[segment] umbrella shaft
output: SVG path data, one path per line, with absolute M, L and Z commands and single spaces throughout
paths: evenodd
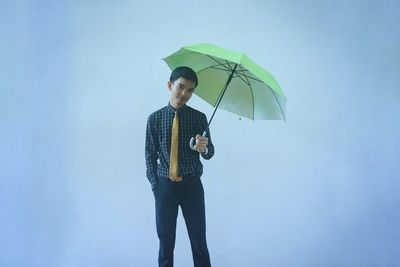
M 208 130 L 211 123 L 218 107 L 219 106 L 222 99 L 225 93 L 228 86 L 232 79 L 235 72 L 236 68 L 238 64 L 235 64 L 235 65 L 226 83 L 225 84 L 224 88 L 218 99 L 217 103 L 215 107 L 212 115 L 209 122 L 206 130 Z

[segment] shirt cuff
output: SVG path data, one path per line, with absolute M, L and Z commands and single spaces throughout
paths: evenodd
M 205 147 L 205 152 L 200 153 L 203 155 L 207 155 L 208 153 L 208 149 L 209 148 Z

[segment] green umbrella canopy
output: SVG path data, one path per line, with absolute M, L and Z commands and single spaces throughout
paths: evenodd
M 274 120 L 285 119 L 285 107 L 286 99 L 283 92 L 274 77 L 267 71 L 251 60 L 248 56 L 243 53 L 226 49 L 210 44 L 197 44 L 183 47 L 174 53 L 163 59 L 172 70 L 180 66 L 186 66 L 192 68 L 198 75 L 199 83 L 194 93 L 215 107 L 215 112 L 218 107 L 222 109 L 253 120 L 259 119 L 270 120 Z

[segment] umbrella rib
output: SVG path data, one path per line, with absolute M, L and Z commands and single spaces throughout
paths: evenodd
M 242 81 L 248 85 L 249 85 L 249 83 L 243 80 L 243 78 L 239 75 L 238 71 L 240 70 L 236 70 L 235 69 L 234 74 L 236 74 L 236 77 L 239 77 Z M 230 68 L 230 72 L 231 71 L 233 70 L 230 65 L 230 62 L 229 62 L 226 60 L 225 59 L 226 65 L 227 63 Z M 241 68 L 240 72 L 241 71 L 244 72 L 242 68 L 241 67 L 241 65 L 238 66 Z M 243 74 L 242 74 L 240 75 L 247 76 Z
M 217 63 L 216 65 L 208 66 L 204 67 L 206 68 L 201 69 L 198 71 L 196 72 L 200 72 L 208 68 L 214 68 L 219 69 L 215 67 L 217 66 L 219 66 L 224 67 L 218 70 L 221 70 L 226 71 L 228 75 L 232 69 L 229 63 L 230 62 L 224 63 L 223 63 L 219 61 L 213 57 L 209 55 L 206 55 Z M 195 52 L 191 51 L 192 52 L 185 53 L 185 55 L 192 54 L 196 54 L 199 52 Z M 172 55 L 168 57 L 175 57 L 182 56 L 182 54 L 178 54 L 176 55 Z M 226 66 L 227 64 L 228 66 L 228 67 Z
M 235 66 L 240 66 L 240 64 L 236 63 L 228 62 L 230 61 L 225 60 L 226 64 L 228 64 L 229 68 L 229 69 L 232 73 L 233 70 L 235 74 L 237 72 L 235 68 Z M 232 64 L 236 65 L 233 67 L 230 65 Z
M 226 64 L 225 62 L 224 66 L 228 65 L 226 66 L 228 66 L 226 72 L 227 75 L 230 75 L 232 73 L 234 76 L 235 72 L 233 68 L 232 69 L 230 62 L 225 59 Z M 233 76 L 232 77 L 233 79 Z
M 236 73 L 239 77 L 239 74 L 245 77 L 246 77 L 246 80 L 248 80 L 247 78 L 251 79 L 252 79 L 259 82 L 264 83 L 263 81 L 256 78 L 252 77 L 249 75 L 245 74 L 245 72 L 249 72 L 250 74 L 252 73 L 248 70 L 246 69 L 242 69 L 241 67 L 241 70 L 237 70 Z M 243 73 L 240 73 L 241 72 Z
M 246 76 L 246 77 L 258 82 L 262 83 L 267 85 L 270 90 L 274 93 L 274 97 L 275 95 L 275 90 L 266 83 L 264 81 L 248 76 Z M 283 115 L 284 115 L 282 111 L 282 108 L 281 111 Z M 279 103 L 278 100 L 277 102 Z
M 240 73 L 243 72 L 243 73 L 246 72 L 250 72 L 246 69 L 242 69 L 240 70 L 235 71 Z
M 253 115 L 252 113 L 253 117 L 253 121 L 255 116 L 254 113 L 255 115 L 255 110 L 254 97 L 253 90 L 251 85 L 246 75 L 242 75 L 246 78 L 247 83 L 250 88 L 250 91 L 252 99 L 252 103 Z M 243 72 L 242 67 L 240 64 L 239 67 Z M 243 80 L 239 75 L 238 76 Z
M 224 66 L 227 64 L 225 63 L 223 63 L 219 61 L 215 58 L 209 55 L 206 55 L 213 60 L 219 64 L 217 65 Z M 227 63 L 229 67 L 230 68 L 226 68 L 226 70 L 231 70 L 231 65 L 230 67 L 229 62 L 227 62 Z
M 228 69 L 224 68 L 219 68 L 218 65 L 214 65 L 216 66 L 210 66 L 206 68 L 211 68 L 224 71 L 228 71 Z
M 197 71 L 197 73 L 199 73 L 210 68 L 219 70 L 227 72 L 227 69 L 220 68 L 216 67 L 221 65 L 214 65 L 212 66 L 207 66 Z
M 226 74 L 229 75 L 232 70 L 231 64 L 229 61 L 225 60 L 226 63 L 223 63 L 219 61 L 215 58 L 209 55 L 207 55 L 207 56 L 218 64 L 215 65 L 207 66 L 204 68 L 197 71 L 197 73 L 198 73 L 206 69 L 211 68 L 219 70 L 226 71 Z M 243 72 L 241 75 L 254 80 L 261 82 L 264 82 L 260 80 L 244 74 L 244 72 L 250 72 L 246 69 L 242 69 L 240 70 L 236 70 L 235 73 L 238 77 L 239 75 L 238 71 L 239 72 Z M 220 66 L 223 68 L 218 68 L 218 66 Z
M 241 74 L 235 73 L 236 75 L 236 77 L 238 77 L 246 84 L 250 86 L 250 84 L 248 80 L 247 81 L 247 77 L 245 82 L 244 78 L 242 78 L 242 76 L 246 77 L 246 76 Z
M 223 71 L 225 71 L 228 76 L 229 76 L 232 70 L 233 70 L 230 64 L 226 59 L 226 63 L 219 62 L 218 60 L 213 57 L 209 55 L 207 55 L 208 57 L 217 63 L 216 65 L 208 66 L 207 66 L 204 68 L 197 71 L 197 73 L 199 73 L 209 68 L 215 69 Z M 220 66 L 222 68 L 217 68 Z
M 242 81 L 246 83 L 247 84 L 249 84 L 248 78 L 262 83 L 264 82 L 260 80 L 252 77 L 248 75 L 242 74 L 244 73 L 238 73 L 236 70 L 235 72 L 236 76 L 242 79 Z M 224 68 L 220 68 L 217 66 L 223 66 L 221 67 L 225 66 L 221 64 L 216 64 L 218 65 L 207 66 L 204 68 L 197 71 L 197 73 L 199 73 L 205 70 L 210 68 L 218 70 L 225 71 L 229 74 L 228 70 L 230 69 Z M 248 82 L 244 81 L 241 77 L 246 77 L 246 79 Z M 249 71 L 247 70 L 243 70 L 240 72 Z
M 275 94 L 274 90 L 270 89 L 272 92 L 278 104 L 283 117 L 286 122 L 286 120 L 285 115 L 282 109 L 282 107 Z
M 264 83 L 262 80 L 252 77 L 248 75 L 242 74 L 244 76 L 248 78 L 259 82 Z
M 227 69 L 221 68 L 216 67 L 220 65 L 215 65 L 213 66 L 208 66 L 197 71 L 197 75 L 198 74 L 201 72 L 211 68 L 211 69 L 215 69 L 223 71 L 225 71 L 228 76 L 230 75 Z
M 226 64 L 220 62 L 214 58 L 208 55 L 206 55 L 210 58 L 216 62 L 218 63 L 215 65 L 207 66 L 197 71 L 197 73 L 199 73 L 209 68 L 212 68 L 224 71 L 226 71 L 229 77 L 229 72 L 227 72 L 231 70 L 225 66 Z M 223 68 L 218 68 L 216 67 L 220 66 Z
M 240 71 L 241 72 L 244 72 L 242 73 L 239 74 L 243 76 L 244 76 L 248 78 L 259 82 L 264 83 L 262 80 L 252 77 L 250 75 L 244 74 L 245 71 L 246 73 L 246 71 L 250 73 L 251 74 L 251 72 L 245 69 L 243 70 L 244 69 L 235 71 L 235 72 L 238 76 Z
M 271 87 L 267 85 L 268 89 L 269 88 L 273 95 L 276 101 L 277 102 L 281 112 L 284 120 L 286 121 L 285 115 L 282 109 L 281 103 L 279 101 L 274 91 Z

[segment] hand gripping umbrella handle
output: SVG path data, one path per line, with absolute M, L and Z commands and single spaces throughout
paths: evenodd
M 195 139 L 193 136 L 190 140 L 189 144 L 191 149 L 195 151 L 197 150 L 195 143 Z M 204 131 L 202 135 L 202 137 L 205 137 L 207 133 L 207 131 Z

